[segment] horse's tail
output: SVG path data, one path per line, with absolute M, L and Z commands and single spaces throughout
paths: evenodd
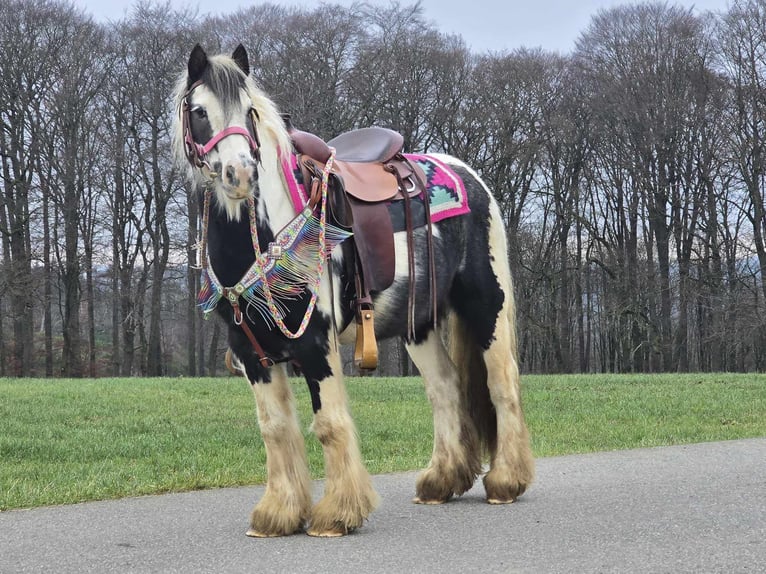
M 481 349 L 476 343 L 466 323 L 453 311 L 449 318 L 449 332 L 450 356 L 457 369 L 460 379 L 461 391 L 470 417 L 476 429 L 483 450 L 490 453 L 495 450 L 497 438 L 497 422 L 495 409 L 490 397 L 487 381 L 487 370 L 482 355 Z

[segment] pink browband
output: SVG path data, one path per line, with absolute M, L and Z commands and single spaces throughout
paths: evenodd
M 223 139 L 231 135 L 241 135 L 246 138 L 250 147 L 251 154 L 256 155 L 258 152 L 258 146 L 256 142 L 252 137 L 247 129 L 236 126 L 231 126 L 218 133 L 203 146 L 193 141 L 189 132 L 187 135 L 187 145 L 190 144 L 194 145 L 200 158 L 207 156 L 214 147 Z

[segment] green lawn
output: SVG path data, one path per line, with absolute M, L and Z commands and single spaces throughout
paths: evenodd
M 213 379 L 133 379 L 55 380 L 0 379 L 0 510 L 173 491 L 259 483 L 265 481 L 265 455 L 258 433 L 254 402 L 246 381 L 236 378 Z M 524 376 L 524 405 L 536 456 L 542 456 L 749 437 L 766 436 L 766 375 L 697 374 L 691 375 L 642 375 Z M 372 474 L 422 468 L 428 461 L 431 450 L 431 413 L 419 379 L 350 378 L 347 385 L 366 463 Z M 311 419 L 309 396 L 304 384 L 297 380 L 293 386 L 298 398 L 303 426 L 307 430 Z M 320 445 L 306 432 L 312 476 L 323 476 Z

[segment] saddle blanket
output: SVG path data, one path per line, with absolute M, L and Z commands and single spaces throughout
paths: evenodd
M 433 223 L 449 218 L 465 214 L 470 212 L 466 191 L 462 179 L 446 164 L 435 157 L 424 154 L 404 154 L 407 159 L 421 167 L 426 176 L 426 186 L 428 194 L 431 217 Z M 289 164 L 283 161 L 283 172 L 296 212 L 301 211 L 308 201 L 308 195 L 302 183 L 302 177 L 296 154 L 291 154 Z M 413 221 L 424 224 L 424 218 L 414 214 Z M 390 207 L 404 202 L 396 201 L 390 203 Z M 397 216 L 394 223 L 395 231 L 399 227 L 396 223 Z M 417 199 L 413 199 L 413 209 L 417 203 Z

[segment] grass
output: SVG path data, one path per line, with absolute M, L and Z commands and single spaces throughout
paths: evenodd
M 236 378 L 215 379 L 138 379 L 48 380 L 0 379 L 0 510 L 184 490 L 261 483 L 265 481 L 265 453 L 259 437 L 253 399 L 246 383 Z M 750 437 L 766 436 L 766 375 L 715 374 L 711 375 L 636 375 L 528 376 L 524 378 L 524 406 L 536 456 L 543 456 Z M 349 378 L 348 384 L 353 414 L 359 430 L 365 463 L 372 474 L 422 468 L 431 456 L 431 412 L 419 379 Z M 307 430 L 311 416 L 309 396 L 304 384 L 296 381 L 293 387 L 298 400 L 313 477 L 323 476 L 322 453 L 317 440 Z

